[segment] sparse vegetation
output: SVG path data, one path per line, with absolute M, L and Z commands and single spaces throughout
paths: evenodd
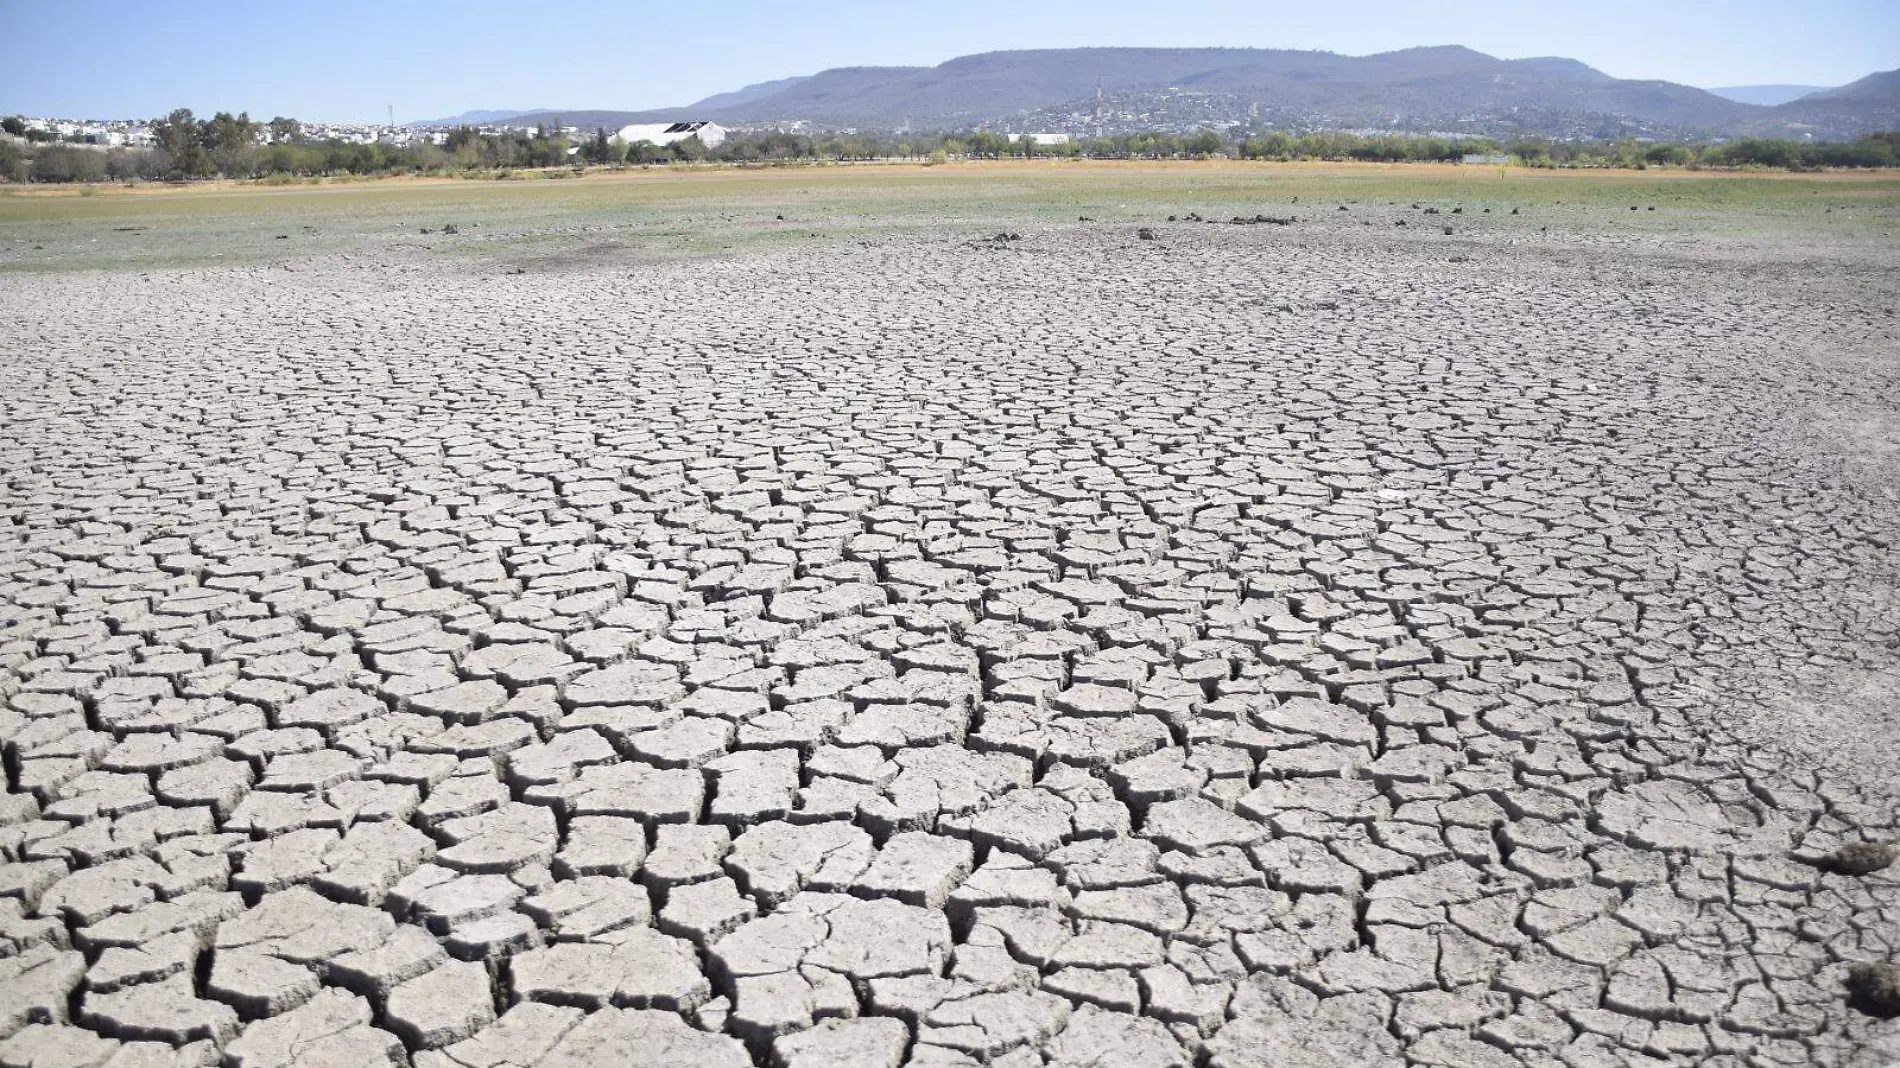
M 1900 1018 L 1900 967 L 1890 963 L 1861 963 L 1850 966 L 1847 978 L 1849 1001 L 1852 1006 L 1869 1015 L 1884 1019 Z
M 1883 171 L 1801 175 L 1765 172 L 1549 170 L 1444 165 L 1050 160 L 1005 160 L 941 165 L 590 168 L 580 181 L 571 168 L 458 171 L 459 179 L 368 180 L 346 173 L 324 177 L 269 173 L 237 190 L 208 184 L 134 188 L 97 184 L 98 196 L 81 200 L 74 186 L 0 187 L 0 231 L 14 240 L 0 251 L 0 273 L 139 264 L 150 266 L 269 260 L 287 251 L 364 251 L 384 241 L 415 241 L 418 228 L 453 221 L 482 241 L 451 238 L 435 246 L 437 255 L 513 254 L 516 244 L 540 251 L 597 241 L 602 233 L 659 257 L 696 256 L 912 231 L 920 220 L 971 222 L 970 236 L 995 233 L 998 218 L 1019 229 L 1073 223 L 1081 216 L 1116 226 L 1132 240 L 1136 227 L 1164 225 L 1169 214 L 1227 222 L 1237 217 L 1298 217 L 1301 226 L 1323 215 L 1386 228 L 1409 217 L 1414 227 L 1446 221 L 1462 204 L 1468 230 L 1521 225 L 1526 234 L 1563 232 L 1614 211 L 1616 226 L 1651 230 L 1690 218 L 1718 219 L 1725 233 L 1782 237 L 1827 233 L 1830 240 L 1885 240 L 1900 229 L 1900 178 Z M 150 227 L 136 242 L 111 235 L 120 224 Z M 287 242 L 269 239 L 293 217 L 299 225 Z M 802 221 L 822 217 L 836 221 L 821 230 Z M 1631 204 L 1656 205 L 1658 212 L 1629 213 Z M 523 180 L 557 172 L 565 181 Z M 1444 214 L 1423 217 L 1423 207 L 1440 207 Z
M 1821 866 L 1827 870 L 1839 874 L 1854 876 L 1863 876 L 1885 869 L 1900 858 L 1900 850 L 1890 843 L 1861 841 L 1845 845 L 1823 860 Z

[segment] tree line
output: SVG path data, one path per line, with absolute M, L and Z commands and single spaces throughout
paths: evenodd
M 0 179 L 16 181 L 186 180 L 208 178 L 304 177 L 351 174 L 447 173 L 488 169 L 559 167 L 571 163 L 567 139 L 559 131 L 545 126 L 533 131 L 483 132 L 465 127 L 448 131 L 442 144 L 422 140 L 404 145 L 307 136 L 303 124 L 285 116 L 258 123 L 245 114 L 218 113 L 209 119 L 199 119 L 187 108 L 149 122 L 153 145 L 139 148 L 102 148 L 78 144 L 0 142 Z
M 442 139 L 399 144 L 310 137 L 301 123 L 282 116 L 260 123 L 243 113 L 200 119 L 184 108 L 149 123 L 154 144 L 147 148 L 108 148 L 51 142 L 13 117 L 0 122 L 15 137 L 0 140 L 0 181 L 73 182 L 222 178 L 291 180 L 332 175 L 499 173 L 516 169 L 715 162 L 736 164 L 894 159 L 937 163 L 958 159 L 1050 158 L 1428 162 L 1459 160 L 1466 156 L 1504 157 L 1517 166 L 1574 168 L 1626 167 L 1822 169 L 1900 166 L 1900 132 L 1873 133 L 1850 142 L 1805 142 L 1760 137 L 1720 143 L 1520 140 L 1331 132 L 1140 132 L 1046 144 L 989 130 L 918 134 L 760 132 L 734 136 L 713 148 L 692 137 L 667 145 L 621 141 L 602 128 L 572 144 L 556 123 L 527 131 L 486 131 L 464 126 L 448 130 Z

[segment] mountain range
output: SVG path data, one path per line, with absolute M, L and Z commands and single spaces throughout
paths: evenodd
M 479 109 L 465 111 L 457 115 L 439 119 L 413 120 L 407 125 L 416 126 L 452 126 L 502 122 L 518 116 L 548 110 L 547 109 Z
M 933 67 L 846 67 L 751 85 L 682 107 L 637 111 L 545 109 L 509 115 L 507 121 L 530 123 L 558 118 L 568 125 L 611 128 L 628 123 L 708 119 L 730 126 L 803 126 L 814 129 L 993 129 L 1093 134 L 1235 126 L 1298 129 L 1388 130 L 1497 136 L 1620 137 L 1784 136 L 1841 139 L 1900 126 L 1900 70 L 1874 74 L 1845 86 L 1791 96 L 1798 87 L 1753 85 L 1716 92 L 1663 81 L 1618 79 L 1568 57 L 1501 59 L 1459 46 L 1439 46 L 1354 57 L 1325 52 L 1240 48 L 1091 48 L 1003 51 L 959 57 Z

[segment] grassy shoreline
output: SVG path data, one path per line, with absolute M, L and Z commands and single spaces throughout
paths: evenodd
M 936 163 L 903 160 L 793 161 L 762 163 L 678 163 L 662 166 L 592 167 L 578 174 L 569 168 L 518 168 L 505 177 L 481 171 L 458 174 L 405 174 L 313 176 L 286 183 L 268 178 L 0 185 L 0 198 L 43 199 L 108 196 L 168 196 L 240 191 L 302 192 L 317 189 L 349 189 L 367 186 L 516 185 L 553 181 L 599 183 L 681 180 L 685 178 L 734 178 L 851 172 L 954 174 L 1008 174 L 1070 172 L 1213 172 L 1360 175 L 1373 174 L 1442 177 L 1454 175 L 1481 180 L 1570 181 L 1613 180 L 1695 181 L 1744 180 L 1877 184 L 1900 181 L 1900 167 L 1806 171 L 1766 169 L 1613 168 L 1486 166 L 1431 162 L 1207 160 L 1006 159 Z
M 495 260 L 556 255 L 558 249 L 613 242 L 652 258 L 731 253 L 798 242 L 916 231 L 921 228 L 1074 223 L 1083 216 L 1103 222 L 1157 223 L 1174 214 L 1299 216 L 1315 223 L 1320 213 L 1392 225 L 1415 204 L 1465 209 L 1460 230 L 1656 233 L 1691 222 L 1696 232 L 1763 232 L 1834 239 L 1887 239 L 1900 230 L 1900 171 L 1830 173 L 1552 170 L 1422 163 L 1283 163 L 1244 161 L 1013 160 L 926 165 L 918 163 L 678 166 L 594 172 L 561 180 L 396 177 L 307 185 L 224 182 L 83 190 L 0 191 L 0 271 L 148 268 L 284 261 L 312 255 L 386 251 Z M 1420 219 L 1435 229 L 1452 219 Z

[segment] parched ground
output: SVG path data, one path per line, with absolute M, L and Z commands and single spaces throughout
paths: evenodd
M 1876 967 L 1900 955 L 1900 867 L 1877 844 L 1900 835 L 1900 255 L 1792 242 L 1771 258 L 1698 234 L 1503 226 L 1463 241 L 1401 206 L 1263 225 L 1037 223 L 1005 243 L 948 230 L 657 266 L 582 254 L 520 274 L 391 256 L 268 267 L 12 276 L 0 290 L 0 862 L 0 1065 L 822 1066 L 1858 1065 L 1900 1061 L 1900 1004 Z

